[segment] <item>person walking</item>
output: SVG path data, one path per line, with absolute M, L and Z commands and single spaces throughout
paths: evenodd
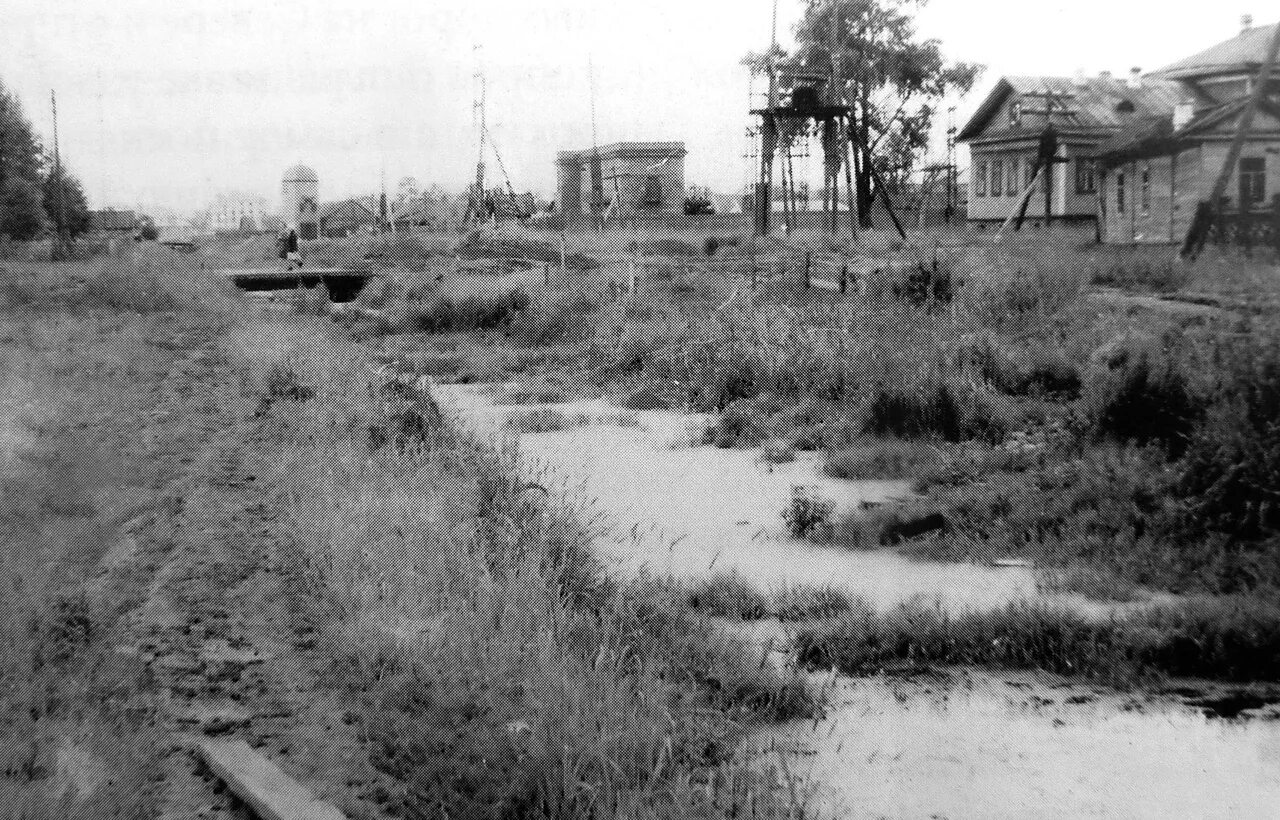
M 302 259 L 299 247 L 298 235 L 295 230 L 290 229 L 285 239 L 285 249 L 286 269 L 291 270 L 300 269 L 302 266 Z

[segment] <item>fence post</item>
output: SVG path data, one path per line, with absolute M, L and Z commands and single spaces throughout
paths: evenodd
M 803 287 L 807 290 L 811 287 L 811 252 L 806 250 L 805 254 Z

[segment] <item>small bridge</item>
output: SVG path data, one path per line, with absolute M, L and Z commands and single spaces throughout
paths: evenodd
M 348 303 L 357 296 L 375 274 L 368 270 L 344 268 L 309 268 L 290 270 L 279 268 L 263 268 L 259 269 L 233 269 L 222 272 L 230 281 L 242 290 L 255 291 L 286 290 L 304 288 L 313 288 L 323 282 L 333 303 Z

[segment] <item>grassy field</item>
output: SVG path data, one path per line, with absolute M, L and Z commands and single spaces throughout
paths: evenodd
M 18 817 L 241 816 L 179 740 L 184 731 L 240 735 L 352 817 L 798 817 L 783 775 L 764 763 L 734 761 L 737 740 L 755 724 L 813 714 L 815 699 L 798 673 L 776 671 L 753 649 L 723 634 L 674 585 L 655 579 L 621 583 L 606 576 L 589 555 L 590 534 L 557 502 L 518 483 L 512 454 L 459 434 L 424 400 L 379 377 L 373 353 L 332 323 L 314 318 L 315 301 L 300 295 L 296 311 L 280 311 L 221 290 L 206 269 L 229 258 L 180 257 L 146 245 L 131 258 L 57 264 L 5 261 L 0 306 L 0 346 L 8 405 L 0 433 L 3 527 L 0 729 L 6 763 L 0 783 L 0 815 Z M 475 328 L 465 322 L 447 334 L 458 343 Z M 561 424 L 547 416 L 526 424 Z
M 457 311 L 473 332 L 386 338 L 385 354 L 406 361 L 455 356 L 436 376 L 548 385 L 564 395 L 607 393 L 626 409 L 675 408 L 714 413 L 704 443 L 722 447 L 763 446 L 781 460 L 798 450 L 822 450 L 828 475 L 855 479 L 914 478 L 921 497 L 906 505 L 820 521 L 822 506 L 804 510 L 797 533 L 857 548 L 890 548 L 944 561 L 1026 558 L 1042 570 L 1046 585 L 1102 598 L 1131 598 L 1145 591 L 1231 598 L 1233 611 L 1255 609 L 1258 623 L 1271 623 L 1280 582 L 1280 520 L 1276 516 L 1280 390 L 1280 278 L 1274 258 L 1211 251 L 1192 264 L 1177 259 L 1171 248 L 1102 248 L 1080 232 L 1008 234 L 997 244 L 989 233 L 913 234 L 909 244 L 877 233 L 856 243 L 803 234 L 779 242 L 720 237 L 712 257 L 704 255 L 709 237 L 676 232 L 644 237 L 648 255 L 634 295 L 603 285 L 627 276 L 636 238 L 624 230 L 570 234 L 568 246 L 603 263 L 591 284 L 540 283 L 523 290 L 529 301 L 482 328 Z M 851 273 L 846 294 L 803 284 L 806 251 L 817 277 L 845 265 Z M 471 295 L 499 306 L 513 303 L 506 291 L 478 289 Z M 514 230 L 508 241 L 553 242 L 552 236 Z M 1208 607 L 1187 622 L 1206 625 L 1224 611 Z M 745 608 L 770 610 L 770 604 L 747 601 Z M 372 334 L 407 329 L 385 325 Z M 1168 631 L 1166 618 L 1149 628 Z

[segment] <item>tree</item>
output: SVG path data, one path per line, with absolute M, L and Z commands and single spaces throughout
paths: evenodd
M 928 0 L 806 0 L 803 15 L 795 29 L 797 48 L 790 56 L 779 49 L 774 56 L 838 74 L 840 81 L 834 90 L 836 98 L 853 109 L 852 124 L 854 143 L 871 147 L 874 166 L 886 179 L 902 180 L 911 173 L 915 160 L 927 146 L 938 101 L 949 93 L 969 91 L 984 67 L 965 63 L 948 64 L 942 55 L 939 40 L 918 40 L 913 14 Z M 864 158 L 855 151 L 856 200 L 861 223 L 868 227 L 872 192 L 872 173 Z M 745 62 L 760 68 L 767 64 L 770 54 L 748 55 Z
M 41 191 L 39 186 L 27 179 L 16 177 L 5 180 L 0 191 L 0 235 L 6 235 L 15 240 L 23 241 L 37 238 L 45 228 L 47 218 L 41 202 Z
M 0 232 L 18 240 L 35 239 L 43 230 L 48 219 L 42 203 L 43 169 L 43 150 L 17 98 L 0 83 L 0 209 Z
M 63 220 L 62 228 L 72 239 L 89 230 L 91 218 L 87 202 L 80 182 L 76 176 L 67 172 L 64 166 L 61 170 L 62 184 L 58 184 L 59 174 L 50 161 L 50 168 L 42 183 L 42 204 L 45 212 L 56 228 L 59 220 Z

